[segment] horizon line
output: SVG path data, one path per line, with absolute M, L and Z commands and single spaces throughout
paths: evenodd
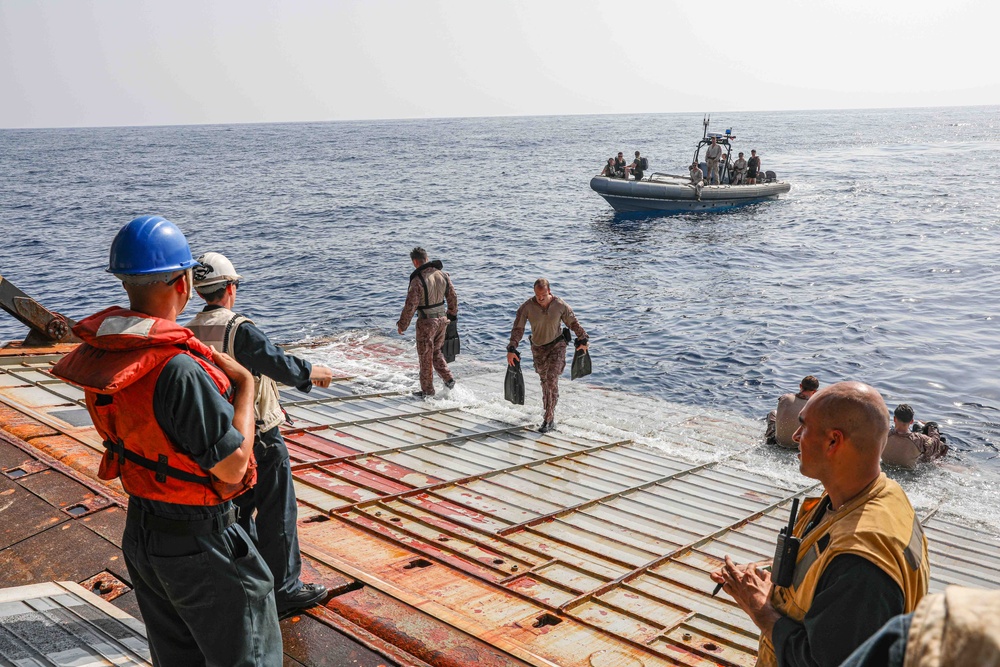
M 626 115 L 631 117 L 646 116 L 738 114 L 775 113 L 878 111 L 906 111 L 944 109 L 1000 108 L 999 104 L 979 104 L 975 105 L 950 105 L 848 107 L 781 109 L 733 110 L 719 112 L 713 111 L 627 112 L 615 113 L 566 113 L 473 115 L 469 116 L 413 116 L 370 118 L 257 121 L 174 123 L 157 123 L 117 125 L 73 125 L 1 127 L 0 131 L 29 131 L 52 130 L 157 128 L 271 125 L 351 123 L 381 122 L 388 123 L 419 121 L 464 120 L 528 118 L 622 116 Z

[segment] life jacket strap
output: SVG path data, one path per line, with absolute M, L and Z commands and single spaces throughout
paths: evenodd
M 202 485 L 212 488 L 212 483 L 210 477 L 187 472 L 170 466 L 168 456 L 159 454 L 158 460 L 154 461 L 126 448 L 122 441 L 116 441 L 105 440 L 103 445 L 117 457 L 120 464 L 127 460 L 154 472 L 156 476 L 156 481 L 162 483 L 166 482 L 166 478 L 171 477 L 183 481 Z
M 439 307 L 445 304 L 445 300 L 437 303 L 429 305 L 421 306 L 417 306 L 417 310 L 422 311 L 426 309 L 431 309 Z
M 219 368 L 215 363 L 213 359 L 206 355 L 194 349 L 186 343 L 179 343 L 177 347 L 192 355 L 201 359 L 217 368 Z M 228 402 L 232 403 L 235 393 L 235 389 L 232 383 L 230 382 L 223 395 Z

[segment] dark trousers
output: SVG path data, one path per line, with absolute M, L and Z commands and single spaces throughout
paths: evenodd
M 842 663 L 841 667 L 902 667 L 904 663 L 908 634 L 912 621 L 913 613 L 894 617 L 888 621 L 883 627 L 858 648 Z
M 153 664 L 159 667 L 218 666 L 281 666 L 283 659 L 281 638 L 270 573 L 246 532 L 235 523 L 220 533 L 197 536 L 179 536 L 144 528 L 141 524 L 141 512 L 130 504 L 122 542 L 122 550 L 146 628 Z
M 558 388 L 558 381 L 565 368 L 566 362 L 566 351 L 567 345 L 565 341 L 559 340 L 558 342 L 545 346 L 532 346 L 532 352 L 534 369 L 540 378 L 544 411 L 544 421 L 554 421 L 555 410 L 559 395 Z
M 421 391 L 428 396 L 435 393 L 433 382 L 433 372 L 436 371 L 445 382 L 451 381 L 453 378 L 441 349 L 443 345 L 449 320 L 445 317 L 439 318 L 421 318 L 416 321 L 416 345 L 419 361 Z
M 279 609 L 286 598 L 301 587 L 300 577 L 302 564 L 297 536 L 297 505 L 292 478 L 288 451 L 279 431 L 279 426 L 259 435 L 255 440 L 254 453 L 257 464 L 257 484 L 234 501 L 240 510 L 239 523 L 255 542 L 274 579 L 275 598 Z

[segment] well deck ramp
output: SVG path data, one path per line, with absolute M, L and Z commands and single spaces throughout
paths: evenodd
M 680 446 L 669 451 L 632 440 L 566 428 L 542 435 L 527 427 L 445 402 L 424 402 L 399 391 L 374 389 L 369 379 L 344 377 L 307 395 L 283 389 L 282 400 L 295 424 L 285 430 L 300 507 L 300 541 L 311 564 L 348 582 L 325 606 L 365 632 L 386 634 L 374 615 L 362 613 L 395 599 L 499 650 L 504 654 L 533 665 L 753 665 L 757 630 L 725 593 L 713 597 L 709 574 L 727 553 L 742 561 L 768 558 L 793 498 L 819 491 L 813 479 L 789 480 L 757 468 L 730 446 L 713 461 L 693 461 L 675 453 L 692 440 L 705 447 L 755 439 L 743 422 L 680 409 L 661 437 Z M 59 355 L 27 356 L 20 352 L 0 357 L 0 402 L 31 422 L 8 430 L 36 430 L 30 441 L 65 463 L 92 474 L 102 447 L 83 408 L 82 393 L 47 372 Z M 992 588 L 1000 587 L 1000 539 L 931 509 L 922 515 L 931 550 L 932 590 L 953 583 Z M 474 390 L 500 387 L 500 373 L 480 373 L 462 381 Z M 382 595 L 376 603 L 364 597 Z

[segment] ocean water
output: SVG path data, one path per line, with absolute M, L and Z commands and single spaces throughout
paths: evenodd
M 660 217 L 618 216 L 587 184 L 611 154 L 641 150 L 655 171 L 682 173 L 702 132 L 702 114 L 539 117 L 216 126 L 0 131 L 0 273 L 47 306 L 77 319 L 124 298 L 121 288 L 105 269 L 110 242 L 121 225 L 140 214 L 163 214 L 185 231 L 196 254 L 213 249 L 227 254 L 245 277 L 237 305 L 276 339 L 287 342 L 329 337 L 393 335 L 410 273 L 409 249 L 420 244 L 444 262 L 459 292 L 464 355 L 501 366 L 513 314 L 540 275 L 550 279 L 555 293 L 568 301 L 591 336 L 593 384 L 670 402 L 759 419 L 807 373 L 824 383 L 856 378 L 878 387 L 889 403 L 910 402 L 920 418 L 938 420 L 956 451 L 950 462 L 994 489 L 1000 476 L 1000 348 L 998 344 L 1000 203 L 997 149 L 1000 145 L 1000 107 L 715 114 L 712 131 L 733 127 L 738 150 L 758 149 L 763 165 L 793 185 L 783 199 L 727 213 Z M 24 336 L 22 325 L 0 312 L 0 341 Z

